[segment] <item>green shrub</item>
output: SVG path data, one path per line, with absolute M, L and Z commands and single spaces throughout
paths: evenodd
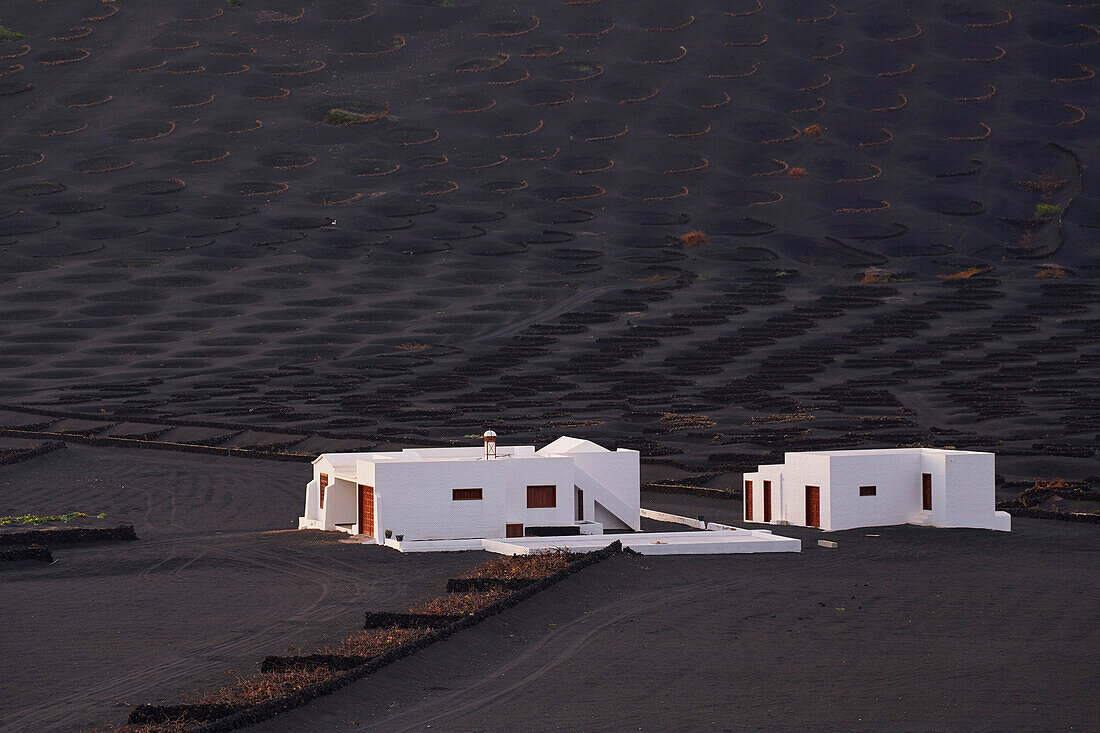
M 226 0 L 226 6 L 233 8 L 237 7 L 241 7 L 242 3 L 242 0 Z
M 1036 205 L 1035 214 L 1035 218 L 1048 219 L 1053 218 L 1061 212 L 1061 206 L 1054 204 L 1041 203 Z
M 24 40 L 25 36 L 20 32 L 8 28 L 0 25 L 0 43 Z
M 364 116 L 360 114 L 343 109 L 337 108 L 332 108 L 327 113 L 325 119 L 326 123 L 334 125 L 345 125 L 358 123 L 364 121 Z
M 37 525 L 50 522 L 67 522 L 77 518 L 86 518 L 88 514 L 80 512 L 71 512 L 66 514 L 41 516 L 29 514 L 20 516 L 6 516 L 0 517 L 0 527 L 12 525 Z M 107 515 L 101 514 L 96 517 L 101 519 Z

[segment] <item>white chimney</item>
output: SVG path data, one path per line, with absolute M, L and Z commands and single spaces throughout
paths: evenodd
M 485 459 L 492 459 L 497 457 L 496 442 L 497 435 L 493 430 L 488 430 L 484 432 L 485 454 Z

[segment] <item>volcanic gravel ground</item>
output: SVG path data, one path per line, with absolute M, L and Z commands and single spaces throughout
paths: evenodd
M 0 23 L 27 36 L 0 46 L 0 395 L 5 401 L 150 422 L 170 416 L 334 432 L 352 431 L 457 440 L 491 426 L 515 441 L 543 440 L 565 432 L 680 460 L 697 469 L 746 466 L 785 448 L 936 444 L 1041 458 L 1037 475 L 1094 476 L 1073 459 L 1094 458 L 1098 432 L 1097 179 L 1097 27 L 1092 3 L 1002 1 L 903 5 L 812 0 L 477 2 L 470 0 L 255 2 L 58 0 L 4 5 Z M 709 241 L 685 248 L 677 238 L 695 229 Z M 939 278 L 970 268 L 984 270 L 966 279 Z
M 571 435 L 643 451 L 651 476 L 725 488 L 788 449 L 927 445 L 995 450 L 1004 477 L 1096 478 L 1100 365 L 1096 71 L 1100 66 L 1095 3 L 1060 0 L 899 3 L 805 0 L 278 1 L 57 0 L 0 6 L 0 24 L 26 36 L 0 43 L 0 403 L 1 425 L 34 442 L 59 433 L 294 452 L 462 442 L 492 426 L 508 444 Z M 842 548 L 798 557 L 615 559 L 508 613 L 289 717 L 295 728 L 365 721 L 474 730 L 522 720 L 532 728 L 709 727 L 952 729 L 1084 727 L 1096 684 L 1095 529 L 1017 519 L 1012 535 L 907 528 L 838 536 Z M 136 524 L 140 542 L 55 549 L 56 565 L 5 567 L 0 596 L 8 674 L 0 685 L 3 725 L 22 731 L 122 720 L 126 703 L 179 698 L 292 643 L 308 648 L 354 629 L 360 611 L 400 609 L 473 561 L 472 556 L 407 557 L 287 532 L 300 512 L 303 465 L 71 447 L 0 469 L 0 512 L 101 511 Z M 736 502 L 665 498 L 691 515 L 739 511 Z
M 406 555 L 377 546 L 340 543 L 343 533 L 291 532 L 301 512 L 303 467 L 237 459 L 77 447 L 4 468 L 0 492 L 0 517 L 25 506 L 41 515 L 77 511 L 106 514 L 114 524 L 133 523 L 138 541 L 55 546 L 53 565 L 38 562 L 8 563 L 0 571 L 0 654 L 8 669 L 0 678 L 0 731 L 76 730 L 91 723 L 100 725 L 124 721 L 129 706 L 156 700 L 176 702 L 184 696 L 230 683 L 236 673 L 251 674 L 265 655 L 285 653 L 290 646 L 306 652 L 353 634 L 368 610 L 404 611 L 413 601 L 442 594 L 448 577 L 469 569 L 486 557 L 484 553 Z
M 1095 722 L 1092 700 L 1100 660 L 1097 606 L 1100 548 L 1096 526 L 1014 518 L 1012 533 L 902 526 L 831 533 L 785 527 L 775 531 L 803 538 L 803 554 L 613 558 L 572 577 L 531 601 L 339 691 L 256 727 L 257 731 L 388 730 L 583 730 L 697 731 L 702 730 L 1085 730 Z M 669 511 L 699 510 L 712 518 L 737 521 L 731 502 L 674 499 L 646 504 Z M 837 550 L 816 547 L 821 536 L 839 542 Z

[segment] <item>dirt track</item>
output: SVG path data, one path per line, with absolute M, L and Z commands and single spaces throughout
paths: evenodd
M 73 730 L 86 723 L 121 723 L 130 705 L 156 700 L 170 700 L 229 681 L 227 671 L 252 672 L 263 656 L 296 647 L 307 650 L 354 633 L 366 610 L 404 610 L 414 599 L 441 594 L 448 576 L 478 563 L 482 553 L 429 556 L 403 555 L 377 547 L 344 544 L 323 533 L 267 532 L 295 527 L 308 470 L 298 465 L 140 451 L 74 447 L 4 469 L 0 513 L 27 499 L 24 492 L 56 491 L 33 502 L 37 511 L 89 510 L 136 525 L 139 541 L 54 548 L 54 565 L 30 562 L 0 569 L 0 617 L 7 619 L 0 632 L 0 657 L 13 661 L 10 673 L 0 677 L 0 730 Z
M 1092 700 L 1100 654 L 1096 601 L 1100 571 L 1100 536 L 1096 528 L 1020 519 L 1012 534 L 906 527 L 833 534 L 839 550 L 809 548 L 800 556 L 617 558 L 594 567 L 530 602 L 330 696 L 259 726 L 257 730 L 480 730 L 615 730 L 682 731 L 742 729 L 793 730 L 1084 730 L 1095 722 Z M 814 540 L 822 534 L 792 531 Z

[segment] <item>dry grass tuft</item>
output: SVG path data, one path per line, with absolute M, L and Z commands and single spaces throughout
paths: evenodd
M 682 245 L 688 247 L 700 246 L 707 243 L 709 240 L 705 233 L 700 230 L 694 230 L 680 235 L 679 240 Z
M 823 133 L 823 128 L 817 124 L 813 124 L 803 129 L 803 134 L 807 136 L 812 137 L 821 136 Z
M 258 673 L 248 676 L 238 676 L 235 682 L 220 689 L 206 693 L 199 697 L 189 700 L 190 703 L 207 704 L 252 705 L 287 695 L 320 682 L 331 676 L 332 672 L 326 669 L 297 669 L 278 673 Z
M 717 424 L 707 416 L 700 414 L 686 414 L 666 412 L 662 414 L 660 421 L 663 426 L 672 430 L 703 429 L 714 427 Z
M 1058 179 L 1051 171 L 1042 171 L 1035 179 L 1019 181 L 1016 183 L 1026 190 L 1040 193 L 1046 195 L 1050 195 L 1056 192 L 1069 183 L 1069 179 Z
M 750 425 L 775 424 L 810 421 L 816 417 L 811 413 L 800 411 L 792 413 L 782 413 L 760 416 L 753 416 L 748 419 L 745 424 Z
M 806 169 L 802 167 L 790 167 L 786 172 L 786 176 L 797 179 L 804 178 L 807 174 Z
M 872 284 L 885 283 L 891 281 L 892 277 L 891 273 L 879 267 L 868 267 L 861 271 L 861 275 L 860 284 Z
M 1069 277 L 1067 271 L 1059 265 L 1048 264 L 1042 266 L 1042 268 L 1036 273 L 1034 277 L 1042 279 L 1060 279 Z
M 381 110 L 372 112 L 361 112 L 344 108 L 331 108 L 327 113 L 324 120 L 326 124 L 338 126 L 374 122 L 379 120 L 387 116 L 389 112 L 389 105 L 385 104 Z
M 431 344 L 427 343 L 411 342 L 403 342 L 395 347 L 400 350 L 413 351 L 422 350 L 430 348 Z
M 562 548 L 551 548 L 529 555 L 506 556 L 490 560 L 471 573 L 468 577 L 474 577 L 508 579 L 528 579 L 537 580 L 547 577 L 568 567 L 576 558 L 576 554 Z
M 983 265 L 962 269 L 954 273 L 937 276 L 941 279 L 954 280 L 970 279 L 969 278 L 989 272 L 993 269 L 993 265 Z
M 366 630 L 347 638 L 335 646 L 323 651 L 329 654 L 368 657 L 375 657 L 385 652 L 421 638 L 427 634 L 430 629 L 424 628 L 403 629 L 390 627 Z
M 508 596 L 508 591 L 499 589 L 485 592 L 454 593 L 418 602 L 410 608 L 410 612 L 415 613 L 449 615 L 465 615 L 474 613 Z

